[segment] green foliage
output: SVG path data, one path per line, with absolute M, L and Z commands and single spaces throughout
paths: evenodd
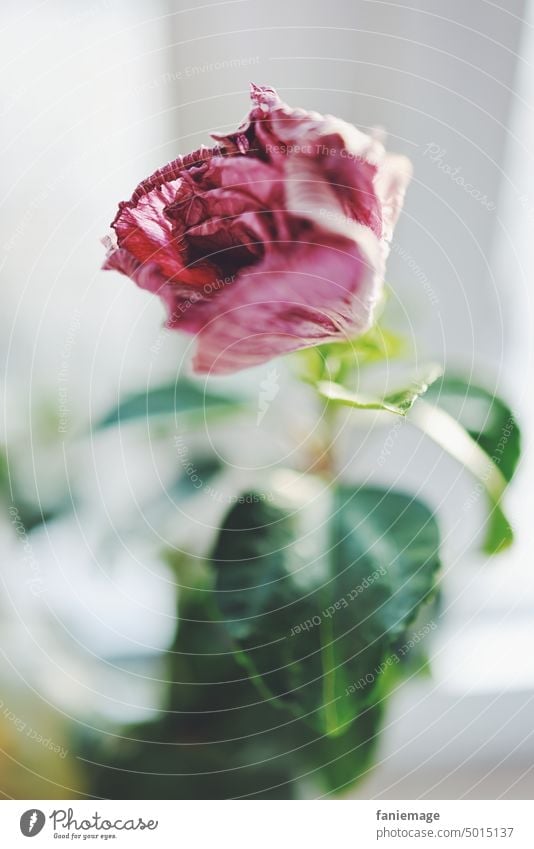
M 317 383 L 322 380 L 342 383 L 351 378 L 358 369 L 374 364 L 397 359 L 406 354 L 405 340 L 393 332 L 377 324 L 359 338 L 342 342 L 329 343 L 300 351 L 293 355 L 293 360 L 297 365 L 297 372 L 302 379 L 308 382 Z
M 91 793 L 104 798 L 160 799 L 299 798 L 304 781 L 307 794 L 318 795 L 337 792 L 352 784 L 370 768 L 383 713 L 385 689 L 381 689 L 380 700 L 366 708 L 344 736 L 333 739 L 317 733 L 300 719 L 282 713 L 269 701 L 259 697 L 256 689 L 236 659 L 233 644 L 225 625 L 217 621 L 210 589 L 180 593 L 179 626 L 174 646 L 167 656 L 167 676 L 170 683 L 165 709 L 158 720 L 124 728 L 119 736 L 86 736 L 79 754 L 90 759 Z
M 314 496 L 315 503 L 302 503 L 296 509 L 284 505 L 282 497 L 271 504 L 252 496 L 229 511 L 218 538 L 213 557 L 216 573 L 216 599 L 226 628 L 240 650 L 239 656 L 261 695 L 306 721 L 318 732 L 333 737 L 344 733 L 374 698 L 384 669 L 395 661 L 389 659 L 395 644 L 403 639 L 412 620 L 433 591 L 438 562 L 439 535 L 435 519 L 423 504 L 403 494 L 374 488 L 351 489 L 341 486 L 330 492 L 328 508 L 321 506 L 322 519 L 317 514 L 319 495 Z
M 208 564 L 181 554 L 168 558 L 180 584 L 176 639 L 166 657 L 166 700 L 156 721 L 121 728 L 119 734 L 86 735 L 79 751 L 89 771 L 91 794 L 98 797 L 146 799 L 294 798 L 338 794 L 370 771 L 386 706 L 393 688 L 408 676 L 429 672 L 424 643 L 419 642 L 417 625 L 437 618 L 436 574 L 439 568 L 439 536 L 436 518 L 424 504 L 405 494 L 375 487 L 348 487 L 302 475 L 270 493 L 245 493 L 224 518 Z M 456 377 L 442 377 L 440 367 L 430 366 L 397 391 L 369 396 L 360 391 L 360 370 L 405 355 L 404 345 L 395 335 L 376 326 L 354 343 L 330 344 L 298 353 L 292 359 L 332 414 L 338 405 L 404 414 L 476 476 L 491 507 L 484 550 L 494 553 L 512 542 L 512 530 L 502 508 L 502 496 L 516 468 L 520 452 L 520 433 L 509 407 L 486 390 Z M 130 396 L 97 424 L 98 428 L 180 414 L 192 415 L 241 410 L 240 400 L 206 391 L 192 381 L 183 380 Z M 192 462 L 200 478 L 205 482 L 221 470 L 217 458 L 195 456 Z M 200 493 L 183 473 L 165 496 L 178 500 Z
M 156 416 L 171 415 L 217 409 L 236 409 L 239 405 L 239 401 L 235 398 L 213 393 L 207 390 L 202 389 L 200 385 L 184 379 L 179 379 L 171 383 L 128 396 L 96 424 L 96 428 L 100 429 L 128 422 L 143 420 Z
M 430 385 L 440 377 L 442 373 L 440 366 L 431 364 L 418 376 L 414 377 L 408 385 L 391 392 L 383 397 L 373 397 L 349 390 L 341 384 L 331 381 L 318 381 L 317 386 L 319 394 L 330 402 L 365 410 L 380 410 L 400 415 L 405 415 L 422 395 L 426 393 Z
M 427 399 L 437 404 L 461 425 L 499 468 L 508 483 L 512 479 L 518 463 L 521 451 L 521 438 L 518 424 L 510 408 L 505 402 L 484 388 L 459 376 L 446 375 L 441 382 L 434 384 Z
M 494 554 L 508 547 L 513 541 L 513 530 L 504 512 L 502 502 L 507 485 L 513 476 L 519 460 L 521 448 L 521 437 L 517 421 L 507 404 L 479 385 L 456 376 L 445 376 L 441 382 L 433 385 L 425 403 L 420 405 L 414 410 L 413 421 L 446 451 L 465 466 L 478 480 L 478 489 L 474 490 L 471 500 L 474 504 L 480 491 L 485 495 L 489 510 L 483 549 L 487 554 Z M 434 403 L 433 407 L 428 407 L 428 401 Z
M 404 387 L 382 394 L 370 394 L 360 390 L 361 370 L 369 365 L 396 359 L 404 354 L 402 343 L 398 338 L 377 325 L 354 342 L 334 343 L 298 353 L 301 375 L 329 405 L 343 405 L 359 410 L 377 410 L 405 416 L 411 411 L 410 420 L 472 473 L 478 481 L 472 500 L 477 501 L 480 489 L 488 505 L 488 520 L 482 550 L 488 554 L 495 554 L 509 547 L 514 540 L 513 529 L 503 509 L 503 496 L 517 466 L 521 448 L 520 432 L 515 417 L 506 403 L 482 387 L 459 376 L 442 376 L 441 367 L 431 364 Z M 425 402 L 416 403 L 425 394 Z
M 407 643 L 418 614 L 423 620 L 433 593 L 438 560 L 439 537 L 434 517 L 420 502 L 402 494 L 369 488 L 322 491 L 320 482 L 309 478 L 305 483 L 306 501 L 298 503 L 295 479 L 271 500 L 249 493 L 228 512 L 215 547 L 213 571 L 181 554 L 168 557 L 180 586 L 176 639 L 166 657 L 168 690 L 165 704 L 157 721 L 123 728 L 120 735 L 87 736 L 79 754 L 89 759 L 91 794 L 108 798 L 223 799 L 229 798 L 282 799 L 339 794 L 371 770 L 387 699 L 392 689 L 403 676 Z

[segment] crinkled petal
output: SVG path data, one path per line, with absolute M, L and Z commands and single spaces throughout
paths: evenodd
M 123 205 L 113 224 L 117 236 L 118 246 L 126 250 L 141 264 L 155 265 L 168 281 L 176 281 L 201 286 L 217 278 L 217 269 L 208 263 L 190 265 L 184 259 L 180 236 L 174 233 L 171 219 L 166 215 L 166 208 L 175 201 L 182 182 L 177 180 L 153 189 L 138 198 L 135 205 Z
M 263 263 L 244 272 L 224 292 L 222 297 L 202 306 L 204 325 L 197 337 L 197 347 L 193 365 L 195 372 L 221 374 L 234 372 L 264 362 L 277 355 L 340 338 L 350 338 L 368 329 L 379 290 L 376 268 L 380 263 L 380 247 L 375 237 L 368 231 L 368 253 L 350 240 L 340 238 L 328 244 L 306 242 L 274 245 Z

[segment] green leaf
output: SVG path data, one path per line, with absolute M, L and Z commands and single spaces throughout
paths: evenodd
M 364 709 L 344 736 L 330 737 L 317 733 L 303 721 L 288 714 L 285 718 L 271 702 L 262 700 L 236 660 L 228 632 L 222 623 L 215 621 L 213 600 L 207 585 L 201 590 L 184 589 L 183 583 L 198 575 L 199 562 L 195 561 L 186 565 L 187 576 L 183 572 L 184 561 L 179 568 L 181 585 L 178 607 L 179 626 L 173 647 L 166 657 L 165 679 L 169 688 L 164 705 L 156 720 L 121 729 L 121 736 L 111 741 L 102 735 L 91 735 L 82 754 L 88 758 L 91 793 L 112 798 L 125 791 L 130 798 L 226 799 L 240 797 L 260 799 L 277 798 L 286 799 L 341 791 L 367 772 L 371 765 L 387 694 L 382 688 L 379 704 Z M 162 676 L 158 666 L 150 674 Z
M 298 351 L 293 356 L 293 360 L 297 365 L 297 370 L 302 379 L 314 383 L 321 380 L 330 380 L 342 383 L 359 368 L 381 362 L 394 360 L 406 354 L 406 341 L 392 331 L 376 323 L 370 330 L 353 340 L 329 343 Z
M 370 703 L 361 708 L 355 721 L 350 724 L 342 735 L 331 736 L 317 734 L 301 720 L 292 730 L 293 740 L 299 742 L 299 768 L 306 766 L 308 770 L 304 775 L 307 781 L 317 783 L 321 793 L 338 794 L 351 786 L 359 779 L 364 778 L 372 769 L 388 698 L 399 677 L 398 670 L 389 669 L 382 674 L 381 679 Z
M 468 382 L 459 377 L 445 377 L 439 384 L 435 384 L 425 401 L 415 409 L 410 419 L 454 458 L 464 465 L 478 479 L 480 489 L 485 495 L 489 508 L 489 517 L 482 549 L 490 555 L 505 549 L 513 542 L 513 530 L 503 510 L 502 501 L 506 488 L 516 469 L 521 451 L 521 437 L 517 422 L 509 407 L 501 400 L 480 386 Z M 479 493 L 475 489 L 471 501 L 476 501 Z
M 170 384 L 164 385 L 131 395 L 125 398 L 96 425 L 97 430 L 122 423 L 146 419 L 150 417 L 164 415 L 174 415 L 213 408 L 234 408 L 239 406 L 239 402 L 236 398 L 224 396 L 207 391 L 191 381 L 180 379 Z
M 384 670 L 396 662 L 391 653 L 434 588 L 434 579 L 438 564 L 439 533 L 433 515 L 423 504 L 403 494 L 375 488 L 325 490 L 321 483 L 299 480 L 295 486 L 300 493 L 297 502 L 287 499 L 293 488 L 274 493 L 269 503 L 253 493 L 229 511 L 212 554 L 216 572 L 216 599 L 224 624 L 240 650 L 239 657 L 261 694 L 310 723 L 316 730 L 333 737 L 345 732 L 372 698 Z
M 318 381 L 317 388 L 320 395 L 329 401 L 364 410 L 381 410 L 404 416 L 411 408 L 417 399 L 427 391 L 430 385 L 440 377 L 442 373 L 440 366 L 432 363 L 406 387 L 389 393 L 385 397 L 379 398 L 368 396 L 358 392 L 353 392 L 340 384 L 330 381 Z
M 446 375 L 441 382 L 434 384 L 427 398 L 449 414 L 463 427 L 498 467 L 508 483 L 513 476 L 519 460 L 521 451 L 521 438 L 518 424 L 511 410 L 505 402 L 479 385 L 473 384 L 458 376 L 450 376 Z

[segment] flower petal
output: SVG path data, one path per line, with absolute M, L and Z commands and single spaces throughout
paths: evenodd
M 353 241 L 340 238 L 333 239 L 329 233 L 328 244 L 309 242 L 273 244 L 263 263 L 244 272 L 224 292 L 223 297 L 202 305 L 204 325 L 197 338 L 197 348 L 193 366 L 196 372 L 229 373 L 267 361 L 274 356 L 336 339 L 353 337 L 369 327 L 378 291 L 375 265 Z M 379 263 L 380 245 L 369 231 L 369 250 Z

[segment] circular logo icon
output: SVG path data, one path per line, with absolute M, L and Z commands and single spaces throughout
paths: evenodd
M 20 828 L 23 835 L 27 837 L 33 837 L 40 833 L 45 824 L 46 818 L 44 813 L 38 809 L 29 809 L 23 813 L 20 819 Z

